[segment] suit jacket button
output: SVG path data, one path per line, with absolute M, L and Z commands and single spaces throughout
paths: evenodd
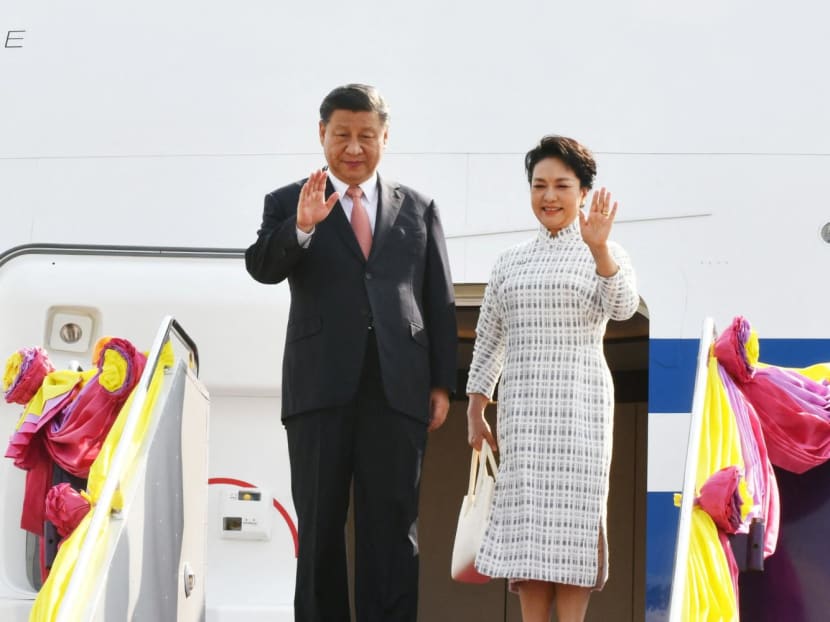
M 365 274 L 365 278 L 366 280 L 370 280 L 374 277 L 372 277 L 372 273 L 368 272 Z

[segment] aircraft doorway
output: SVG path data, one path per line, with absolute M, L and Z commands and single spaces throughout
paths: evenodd
M 459 507 L 468 484 L 470 454 L 466 441 L 466 398 L 463 391 L 472 355 L 475 328 L 484 288 L 482 284 L 456 285 L 457 314 L 460 336 L 458 394 L 453 402 L 446 424 L 429 438 L 423 473 L 420 513 L 421 570 L 420 579 L 419 622 L 521 622 L 518 598 L 507 591 L 506 581 L 496 580 L 484 585 L 467 585 L 454 582 L 450 577 L 450 558 Z M 610 578 L 603 591 L 592 595 L 587 621 L 639 622 L 645 618 L 645 521 L 647 430 L 648 321 L 646 308 L 642 304 L 640 311 L 629 321 L 609 323 L 605 341 L 606 355 L 615 380 L 616 399 L 614 443 L 608 516 L 608 536 L 610 551 Z M 487 416 L 492 425 L 495 421 L 495 406 L 490 406 Z

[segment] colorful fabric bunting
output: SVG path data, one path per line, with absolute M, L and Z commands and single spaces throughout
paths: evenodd
M 74 490 L 69 483 L 61 483 L 49 489 L 45 503 L 45 517 L 56 526 L 59 534 L 63 537 L 70 535 L 89 511 L 91 506 L 88 494 Z
M 775 465 L 794 473 L 801 473 L 826 461 L 830 456 L 830 375 L 816 381 L 798 370 L 766 365 L 758 361 L 759 353 L 758 340 L 746 319 L 737 316 L 732 324 L 715 342 L 715 355 L 730 374 L 755 409 L 761 422 L 770 460 Z
M 40 388 L 46 375 L 55 370 L 46 353 L 41 347 L 21 348 L 9 357 L 4 370 L 3 381 L 4 398 L 7 403 L 27 404 Z
M 54 461 L 69 473 L 79 477 L 86 477 L 115 418 L 140 377 L 147 359 L 127 340 L 115 338 L 107 338 L 95 348 L 97 373 L 80 391 L 75 399 L 54 419 L 46 430 L 45 444 Z

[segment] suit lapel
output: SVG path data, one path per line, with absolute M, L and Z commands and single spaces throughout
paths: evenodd
M 327 218 L 324 222 L 331 221 L 333 227 L 348 248 L 357 255 L 360 259 L 365 261 L 363 253 L 358 243 L 350 223 L 339 200 Z M 334 188 L 330 180 L 327 180 L 326 189 L 326 198 L 330 197 L 334 192 Z
M 378 177 L 379 191 L 379 197 L 375 228 L 373 236 L 372 245 L 368 260 L 370 260 L 377 255 L 391 230 L 401 208 L 403 200 L 403 195 L 400 191 L 398 185 L 393 183 L 385 183 L 379 175 Z

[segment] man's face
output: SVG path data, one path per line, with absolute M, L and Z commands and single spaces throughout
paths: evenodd
M 321 121 L 319 127 L 320 140 L 331 174 L 349 185 L 358 185 L 371 177 L 374 173 L 381 159 L 388 137 L 388 127 L 381 121 L 377 112 L 355 111 L 337 109 L 331 115 L 327 125 Z

